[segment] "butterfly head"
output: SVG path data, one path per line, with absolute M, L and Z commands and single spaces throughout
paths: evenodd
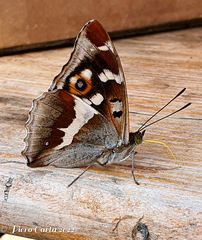
M 141 131 L 137 130 L 139 131 L 137 131 L 134 133 L 130 133 L 129 140 L 130 138 L 130 143 L 135 143 L 135 145 L 138 145 L 142 143 L 143 142 L 143 138 L 145 133 L 145 130 Z

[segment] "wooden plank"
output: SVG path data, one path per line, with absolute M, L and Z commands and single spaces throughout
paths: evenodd
M 171 0 L 154 0 L 150 1 L 144 0 L 112 0 L 110 1 L 100 0 L 99 3 L 91 0 L 86 0 L 81 4 L 81 0 L 51 0 L 51 5 L 49 1 L 31 0 L 19 0 L 11 1 L 0 1 L 0 52 L 6 53 L 11 52 L 16 50 L 29 49 L 48 46 L 52 46 L 55 44 L 64 44 L 67 40 L 75 37 L 82 25 L 90 19 L 95 18 L 100 21 L 107 30 L 111 32 L 120 31 L 136 31 L 140 29 L 150 28 L 151 30 L 156 26 L 170 24 L 173 28 L 175 23 L 198 19 L 202 22 L 202 2 L 198 0 Z M 40 11 L 40 9 L 45 9 L 45 11 Z
M 104 168 L 98 167 L 92 169 L 71 187 L 66 187 L 81 171 L 81 169 L 62 169 L 51 167 L 32 169 L 28 168 L 20 154 L 23 148 L 24 126 L 32 100 L 47 89 L 55 75 L 60 71 L 61 67 L 67 60 L 72 49 L 62 49 L 5 57 L 0 58 L 1 83 L 0 88 L 0 104 L 1 108 L 0 129 L 0 199 L 1 203 L 0 220 L 0 232 L 12 232 L 13 226 L 21 226 L 23 230 L 33 228 L 31 233 L 16 233 L 20 235 L 41 239 L 131 239 L 132 229 L 140 218 L 144 215 L 142 222 L 146 224 L 150 232 L 159 239 L 201 239 L 202 235 L 202 173 L 201 150 L 202 142 L 202 129 L 201 125 L 202 115 L 201 93 L 202 89 L 201 81 L 202 71 L 202 28 L 159 34 L 116 41 L 115 44 L 120 55 L 126 75 L 129 97 L 131 130 L 135 131 L 143 122 L 185 86 L 188 91 L 164 111 L 161 116 L 175 110 L 188 102 L 192 101 L 192 106 L 176 115 L 149 128 L 146 133 L 145 139 L 151 139 L 166 142 L 178 158 L 174 160 L 163 146 L 145 143 L 138 147 L 136 159 L 136 176 L 141 186 L 135 185 L 131 176 L 131 164 L 130 160 L 117 165 L 112 165 Z M 65 233 L 41 233 L 40 229 L 45 227 L 52 227 L 65 229 Z M 117 229 L 113 231 L 118 219 L 130 216 L 118 225 Z M 5 197 L 6 183 L 9 191 L 7 201 Z M 8 181 L 13 183 L 8 188 Z

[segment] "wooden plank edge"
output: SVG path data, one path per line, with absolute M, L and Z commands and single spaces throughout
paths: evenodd
M 130 29 L 113 32 L 109 33 L 113 40 L 114 39 L 119 39 L 128 37 L 137 36 L 160 33 L 160 32 L 173 31 L 184 29 L 197 27 L 202 26 L 202 18 L 195 18 L 197 19 L 185 20 L 177 22 L 170 22 L 152 26 L 149 26 L 144 28 L 140 28 Z M 70 38 L 72 39 L 67 39 L 52 41 L 40 43 L 30 44 L 21 46 L 21 45 L 9 48 L 0 49 L 0 57 L 9 55 L 20 54 L 30 52 L 45 50 L 60 48 L 71 46 L 73 45 L 75 38 Z

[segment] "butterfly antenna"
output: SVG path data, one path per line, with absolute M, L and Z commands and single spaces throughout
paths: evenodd
M 160 112 L 172 102 L 182 94 L 186 89 L 186 88 L 183 89 L 174 97 L 166 104 L 154 114 L 137 130 L 140 131 L 145 128 L 144 126 L 152 119 Z
M 181 111 L 191 105 L 191 103 L 189 103 L 179 109 L 161 118 L 151 123 L 146 125 L 144 124 L 143 128 L 142 126 L 141 129 L 140 128 L 141 131 L 149 126 L 150 126 L 160 121 L 173 115 L 176 114 L 176 113 Z

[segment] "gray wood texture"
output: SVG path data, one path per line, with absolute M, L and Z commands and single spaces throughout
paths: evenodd
M 37 97 L 43 92 L 47 90 L 52 80 L 69 58 L 72 48 L 51 50 L 12 56 L 2 57 L 0 61 L 0 172 L 0 232 L 12 232 L 14 226 L 21 226 L 22 230 L 32 229 L 32 232 L 19 232 L 15 234 L 41 239 L 113 239 L 119 240 L 132 239 L 132 230 L 140 218 L 145 215 L 141 221 L 145 223 L 154 239 L 193 239 L 198 240 L 202 239 L 202 128 L 201 124 L 202 116 L 202 28 L 196 28 L 187 30 L 157 34 L 115 41 L 115 45 L 120 56 L 125 73 L 127 83 L 130 111 L 130 123 L 131 131 L 135 131 L 142 123 L 183 88 L 187 86 L 187 91 L 159 115 L 162 116 L 171 112 L 191 101 L 192 105 L 184 111 L 151 127 L 146 131 L 145 139 L 156 140 L 166 143 L 171 148 L 177 159 L 173 158 L 164 146 L 157 144 L 144 143 L 137 148 L 136 162 L 136 177 L 140 185 L 134 184 L 131 174 L 131 160 L 106 167 L 95 167 L 90 170 L 68 189 L 67 185 L 83 170 L 79 169 L 62 169 L 51 167 L 47 167 L 32 169 L 28 168 L 20 153 L 24 146 L 23 139 L 25 134 L 24 125 L 33 99 Z M 41 228 L 54 227 L 58 230 L 64 229 L 64 233 L 54 233 L 40 232 Z M 113 232 L 115 225 L 122 217 L 123 219 Z

